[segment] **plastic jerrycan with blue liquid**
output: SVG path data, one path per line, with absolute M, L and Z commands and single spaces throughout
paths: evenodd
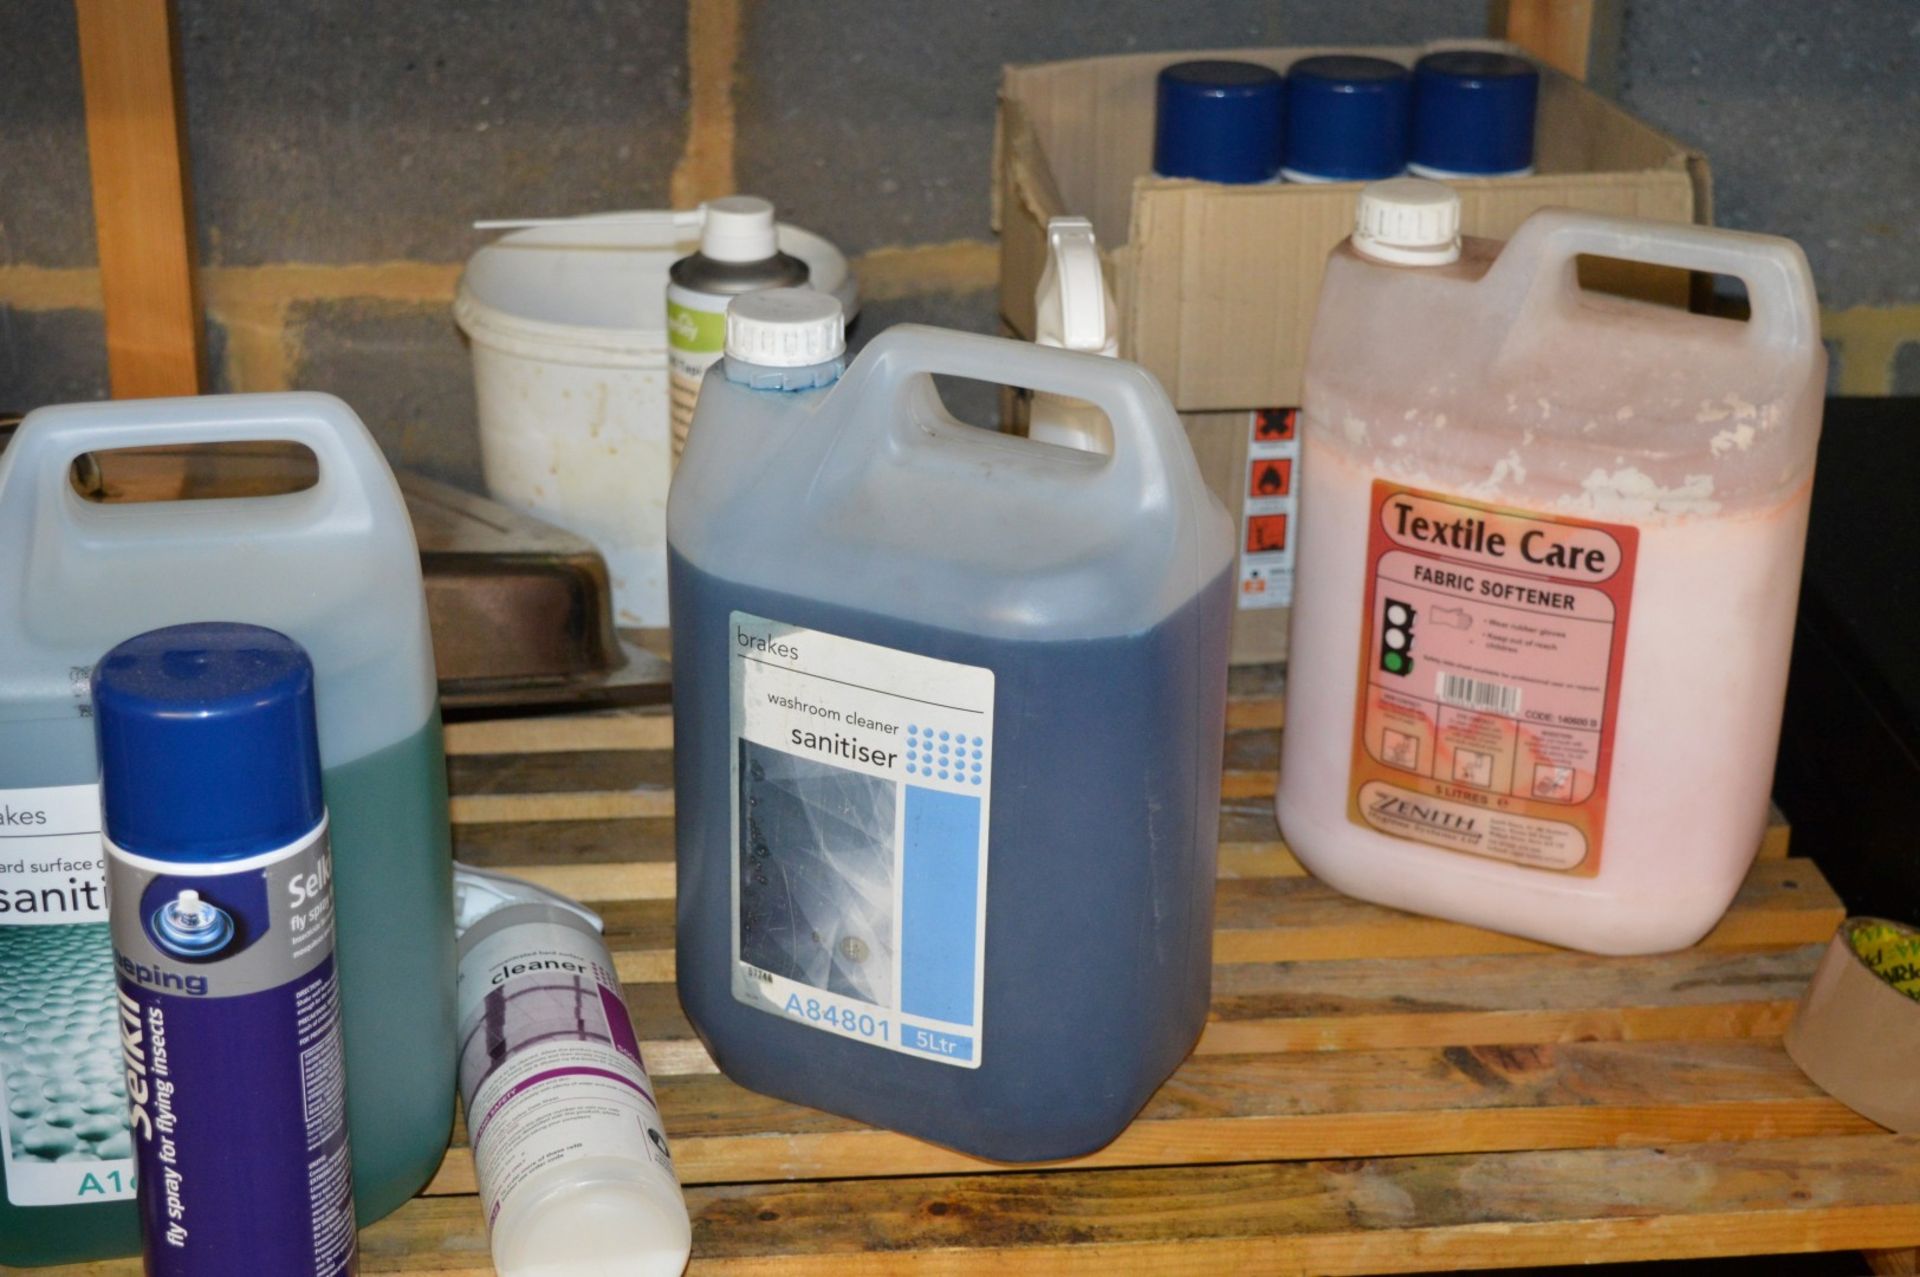
M 399 489 L 366 428 L 343 402 L 323 394 L 273 394 L 71 405 L 32 412 L 0 458 L 0 835 L 0 1128 L 0 1264 L 55 1263 L 134 1253 L 139 1248 L 102 868 L 96 756 L 88 695 L 89 668 L 120 640 L 161 626 L 197 621 L 243 621 L 284 631 L 313 656 L 325 798 L 331 821 L 349 1112 L 358 1215 L 364 1223 L 397 1207 L 429 1179 L 445 1153 L 454 1096 L 453 939 L 445 770 L 432 657 L 415 542 Z M 287 441 L 309 448 L 319 465 L 311 488 L 272 496 L 118 504 L 89 503 L 73 490 L 68 472 L 82 454 L 126 448 Z
M 1204 484 L 1177 414 L 1149 373 L 1119 360 L 919 326 L 890 328 L 840 375 L 837 307 L 818 295 L 783 289 L 732 303 L 727 357 L 708 376 L 668 507 L 675 699 L 679 997 L 723 1073 L 747 1087 L 1002 1161 L 1032 1161 L 1084 1154 L 1112 1140 L 1193 1047 L 1208 1010 L 1232 551 L 1229 519 Z M 943 409 L 931 373 L 1014 385 L 1091 402 L 1112 420 L 1110 457 L 963 425 Z

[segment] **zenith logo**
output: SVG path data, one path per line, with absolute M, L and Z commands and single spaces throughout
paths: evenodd
M 1467 835 L 1478 839 L 1477 817 L 1446 808 L 1424 804 L 1406 797 L 1384 793 L 1375 800 L 1370 810 L 1370 815 L 1408 822 L 1426 828 Z

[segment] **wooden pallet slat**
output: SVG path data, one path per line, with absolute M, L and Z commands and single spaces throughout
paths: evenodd
M 675 876 L 671 823 L 662 817 L 628 817 L 603 820 L 546 821 L 531 825 L 485 824 L 456 827 L 455 856 L 463 863 L 515 875 L 582 900 L 672 898 Z M 1218 848 L 1218 873 L 1222 879 L 1304 877 L 1308 871 L 1277 836 L 1244 840 L 1222 840 Z M 1777 848 L 1763 847 L 1760 860 L 1784 860 L 1785 828 L 1783 824 Z
M 1879 1129 L 1806 1081 L 1775 1040 L 1692 1043 L 1569 1043 L 1555 1047 L 1443 1047 L 1190 1057 L 1113 1143 L 1053 1169 L 1085 1169 L 1112 1166 L 1193 1166 L 1237 1162 L 1677 1143 L 1865 1133 Z M 701 1183 L 1021 1171 L 750 1091 L 715 1073 L 656 1079 L 683 1183 Z M 470 1161 L 458 1145 L 436 1183 L 436 1191 L 471 1192 Z
M 1452 1045 L 1770 1037 L 1783 1033 L 1823 948 L 1812 945 L 1790 950 L 1666 955 L 1650 973 L 1647 959 L 1599 959 L 1573 955 L 1221 966 L 1215 973 L 1213 1012 L 1194 1051 L 1200 1055 Z M 642 982 L 625 985 L 625 997 L 651 1073 L 655 1078 L 719 1071 L 683 1014 L 672 984 Z
M 454 793 L 450 800 L 450 818 L 455 824 L 470 823 L 534 822 L 604 820 L 667 816 L 673 813 L 673 794 L 670 788 L 642 788 L 629 790 L 593 790 L 552 794 L 488 794 Z
M 1280 838 L 1271 807 L 1282 715 L 1278 670 L 1234 671 L 1223 782 L 1213 1007 L 1197 1048 L 1114 1143 L 1083 1158 L 1039 1168 L 998 1165 L 743 1089 L 720 1075 L 681 1010 L 674 987 L 671 717 L 657 708 L 449 726 L 457 855 L 467 862 L 520 874 L 600 909 L 673 1142 L 696 1228 L 692 1274 L 1055 1273 L 1381 1272 L 1872 1246 L 1891 1250 L 1920 1243 L 1920 1140 L 1886 1135 L 1816 1089 L 1787 1059 L 1778 1038 L 1843 909 L 1814 866 L 1786 858 L 1787 828 L 1776 812 L 1757 862 L 1724 920 L 1696 949 L 1635 959 L 1584 955 L 1362 903 L 1311 879 Z M 427 1194 L 362 1234 L 363 1272 L 490 1273 L 463 1127 Z M 82 1270 L 131 1277 L 136 1264 Z
M 548 820 L 526 823 L 455 823 L 454 855 L 463 863 L 516 875 L 584 900 L 671 898 L 674 888 L 674 843 L 670 816 L 639 816 L 600 819 Z M 1306 877 L 1307 871 L 1280 837 L 1269 801 L 1258 799 L 1223 800 L 1217 861 L 1220 878 Z M 1758 858 L 1764 861 L 1786 858 L 1789 829 L 1781 819 L 1769 827 Z
M 1696 951 L 1625 960 L 1564 952 L 1541 955 L 1476 955 L 1398 961 L 1367 959 L 1268 964 L 1222 964 L 1215 968 L 1211 1016 L 1197 1050 L 1203 1054 L 1516 1043 L 1774 1036 L 1782 1031 L 1825 946 L 1812 944 L 1784 950 Z
M 1638 1043 L 1605 1042 L 1193 1057 L 1183 1064 L 1118 1139 L 1087 1156 L 1049 1165 L 1059 1169 L 1606 1146 L 1862 1133 L 1879 1129 L 1819 1091 L 1792 1065 L 1775 1039 Z M 949 1173 L 1014 1173 L 1022 1167 L 990 1163 L 906 1136 L 751 1092 L 714 1073 L 655 1079 L 682 1181 L 687 1184 Z M 470 1160 L 458 1144 L 437 1179 L 435 1192 L 472 1192 Z
M 675 857 L 673 820 L 668 815 L 497 823 L 455 821 L 453 825 L 453 855 L 462 863 L 509 872 L 537 871 L 550 865 L 587 864 L 614 867 L 635 862 L 671 864 Z
M 1212 1013 L 1195 1050 L 1200 1055 L 1589 1041 L 1640 1041 L 1776 1036 L 1783 1032 L 1825 946 L 1809 945 L 1787 950 L 1695 951 L 1646 959 L 1607 959 L 1575 954 L 1474 956 L 1410 960 L 1359 960 L 1218 966 L 1214 972 Z M 716 1070 L 683 1013 L 671 984 L 638 982 L 624 986 L 628 1008 L 654 1077 Z
M 1906 1246 L 1920 1240 L 1920 1138 L 1867 1133 L 1729 1143 L 1129 1169 L 695 1186 L 686 1193 L 696 1240 L 690 1277 L 880 1274 L 904 1270 L 947 1277 L 1016 1272 L 1094 1277 L 1123 1270 L 1206 1277 L 1218 1274 L 1377 1273 L 1547 1265 L 1578 1259 L 1642 1260 Z M 423 1197 L 362 1234 L 363 1271 L 486 1274 L 485 1237 L 479 1216 L 467 1199 Z M 136 1263 L 99 1268 L 96 1277 L 137 1277 Z
M 1311 878 L 1222 881 L 1216 901 L 1215 962 L 1245 962 L 1310 960 L 1365 955 L 1384 958 L 1435 957 L 1464 953 L 1550 953 L 1551 946 L 1442 920 L 1416 916 L 1354 900 Z M 1707 949 L 1794 945 L 1826 941 L 1844 915 L 1843 905 L 1814 867 L 1802 861 L 1757 862 L 1728 912 L 1699 945 Z
M 872 1181 L 822 1192 L 805 1185 L 698 1191 L 693 1195 L 701 1257 L 723 1272 L 773 1271 L 752 1261 L 779 1260 L 782 1272 L 882 1272 L 902 1250 L 930 1256 L 916 1271 L 968 1272 L 1013 1261 L 1020 1271 L 1209 1273 L 1421 1271 L 1441 1266 L 1541 1264 L 1592 1254 L 1603 1237 L 1621 1257 L 1754 1253 L 1845 1244 L 1844 1236 L 1912 1236 L 1916 1178 L 1911 1140 L 1864 1137 L 1650 1151 L 1618 1151 L 1246 1166 L 1204 1172 L 1120 1171 L 1091 1176 L 1026 1176 L 1017 1181 Z M 1794 1201 L 1805 1218 L 1783 1220 L 1754 1209 L 1775 1201 Z M 1897 1161 L 1904 1164 L 1882 1180 L 1866 1168 Z
M 531 719 L 451 725 L 448 730 L 458 855 L 472 863 L 500 868 L 517 862 L 509 847 L 538 844 L 542 859 L 552 859 L 547 825 L 582 826 L 569 832 L 581 858 L 671 858 L 672 772 L 671 719 L 659 711 L 605 711 L 581 717 L 587 729 L 571 741 L 565 732 L 566 719 Z M 1270 801 L 1278 779 L 1279 733 L 1276 727 L 1258 726 L 1229 732 L 1222 783 L 1222 857 L 1234 872 L 1304 873 L 1280 840 Z M 1789 826 L 1776 807 L 1764 832 L 1758 857 L 1775 860 L 1788 854 Z M 1251 859 L 1235 858 L 1243 842 L 1255 843 Z M 514 826 L 529 824 L 544 828 L 517 833 Z M 630 822 L 657 821 L 650 829 Z M 516 751 L 521 741 L 533 747 Z
M 1546 954 L 1558 951 L 1537 942 L 1446 921 L 1412 915 L 1354 900 L 1311 878 L 1223 879 L 1216 897 L 1215 963 L 1246 963 L 1337 960 L 1358 954 L 1397 959 L 1482 954 Z M 1812 864 L 1790 860 L 1758 862 L 1728 912 L 1697 947 L 1707 952 L 1824 943 L 1844 916 L 1844 906 Z M 631 899 L 611 902 L 591 901 L 602 913 L 620 977 L 624 982 L 671 981 L 674 969 L 671 902 L 663 899 Z
M 619 749 L 671 750 L 672 746 L 672 718 L 664 709 L 611 709 L 550 716 L 536 716 L 448 723 L 445 728 L 445 749 L 450 758 L 478 755 L 561 753 Z

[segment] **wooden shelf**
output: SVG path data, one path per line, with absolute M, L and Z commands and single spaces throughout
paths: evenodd
M 1777 817 L 1734 909 L 1700 948 L 1640 960 L 1584 956 L 1355 902 L 1308 878 L 1280 840 L 1270 809 L 1281 714 L 1277 677 L 1238 671 L 1227 750 L 1213 1015 L 1197 1050 L 1115 1143 L 1088 1158 L 1039 1168 L 997 1165 L 746 1091 L 720 1076 L 680 1011 L 673 984 L 671 719 L 643 710 L 453 725 L 456 854 L 470 863 L 521 874 L 586 899 L 603 913 L 694 1212 L 696 1274 L 992 1273 L 1352 1273 L 1920 1245 L 1920 1140 L 1889 1135 L 1822 1094 L 1786 1059 L 1778 1038 L 1843 908 L 1813 864 L 1788 857 L 1788 828 Z M 463 1130 L 444 1164 L 423 1196 L 363 1234 L 363 1272 L 490 1273 Z M 86 1270 L 104 1277 L 136 1274 L 132 1261 Z

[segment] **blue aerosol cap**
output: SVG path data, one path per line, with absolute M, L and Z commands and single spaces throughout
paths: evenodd
M 1408 156 L 1411 106 L 1410 75 L 1406 67 L 1385 59 L 1354 55 L 1321 55 L 1297 61 L 1288 69 L 1284 176 L 1290 181 L 1368 181 L 1397 176 L 1405 170 Z
M 1412 171 L 1426 177 L 1517 176 L 1531 172 L 1539 81 L 1538 69 L 1525 59 L 1496 51 L 1451 50 L 1429 54 L 1420 59 L 1414 69 Z
M 1195 60 L 1167 66 L 1158 75 L 1154 170 L 1157 175 L 1239 184 L 1266 182 L 1278 175 L 1281 159 L 1283 96 L 1283 78 L 1269 67 L 1231 60 Z
M 104 831 L 114 844 L 135 854 L 166 860 L 215 861 L 240 859 L 291 844 L 320 823 L 323 807 L 311 661 L 299 643 L 272 629 L 236 623 L 195 623 L 152 630 L 115 646 L 96 666 L 92 677 L 93 712 L 100 759 Z

